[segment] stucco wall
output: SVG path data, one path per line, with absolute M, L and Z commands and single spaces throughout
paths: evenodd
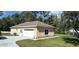
M 20 36 L 24 36 L 22 34 L 24 33 L 22 33 L 24 30 L 25 29 L 33 29 L 34 31 L 34 38 L 38 37 L 37 36 L 37 28 L 18 28 L 14 29 L 11 29 L 11 33 L 10 31 L 11 35 L 13 35 L 15 33 Z M 21 32 L 21 31 L 22 31 L 22 32 Z
M 18 36 L 19 35 L 22 33 L 19 31 L 23 29 L 11 29 L 11 34 L 12 36 L 15 32 Z
M 12 36 L 14 33 L 17 33 L 17 29 L 11 29 L 11 32 L 10 32 Z
M 54 35 L 54 30 L 51 28 L 46 28 L 40 27 L 42 28 L 38 28 L 37 31 L 37 36 L 38 38 L 41 37 L 51 36 Z M 48 35 L 45 35 L 45 30 L 48 30 Z
M 54 35 L 54 30 L 51 28 L 46 28 L 40 27 L 42 28 L 21 28 L 15 29 L 11 29 L 11 34 L 14 35 L 12 34 L 17 33 L 17 35 L 22 36 L 22 34 L 20 30 L 24 31 L 24 29 L 34 29 L 34 38 L 38 38 L 47 36 L 51 36 Z M 48 35 L 45 35 L 45 30 L 48 30 Z

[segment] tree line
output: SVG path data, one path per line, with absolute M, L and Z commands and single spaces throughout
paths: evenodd
M 7 30 L 5 31 L 10 31 L 10 27 L 15 25 L 29 21 L 35 21 L 36 20 L 44 22 L 55 27 L 55 33 L 63 33 L 64 34 L 68 32 L 66 31 L 70 31 L 68 30 L 73 29 L 78 33 L 78 31 L 77 31 L 79 28 L 79 11 L 62 11 L 61 15 L 59 16 L 56 15 L 51 13 L 50 11 L 23 11 L 20 13 L 16 13 L 11 16 L 5 17 L 1 19 L 0 20 L 0 30 L 5 30 L 3 31 Z M 1 17 L 2 13 L 2 11 L 0 14 Z
M 51 22 L 58 16 L 51 14 L 51 12 L 49 11 L 24 11 L 20 13 L 16 13 L 11 16 L 5 17 L 1 19 L 0 20 L 0 29 L 4 31 L 8 31 L 7 30 L 9 31 L 11 26 L 12 26 L 22 23 L 29 21 L 33 21 L 37 20 L 43 22 L 50 24 L 50 25 L 54 23 Z M 48 20 L 49 18 L 49 22 Z

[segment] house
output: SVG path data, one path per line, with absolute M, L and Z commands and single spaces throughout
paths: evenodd
M 70 29 L 69 32 L 69 34 L 74 34 L 72 35 L 77 34 L 79 33 L 79 30 Z M 77 32 L 76 33 L 76 31 L 77 31 Z
M 29 22 L 26 22 L 21 24 L 15 25 L 17 26 L 12 26 L 11 29 L 11 35 L 18 35 L 24 37 L 22 36 L 26 36 L 28 38 L 38 38 L 47 36 L 51 36 L 54 35 L 54 27 L 45 23 L 38 21 L 33 21 Z

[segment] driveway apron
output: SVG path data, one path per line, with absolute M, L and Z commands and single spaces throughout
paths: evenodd
M 0 39 L 0 47 L 19 47 L 16 43 L 17 36 L 2 36 L 2 39 Z

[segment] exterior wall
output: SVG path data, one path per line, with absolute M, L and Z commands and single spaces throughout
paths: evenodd
M 16 28 L 16 29 L 11 29 L 11 35 L 13 35 L 15 32 L 17 35 L 19 35 L 19 36 L 23 36 L 23 33 L 22 33 L 24 31 L 24 29 L 34 29 L 34 39 L 36 39 L 36 38 L 41 38 L 41 37 L 51 36 L 54 35 L 54 30 L 52 28 L 43 28 L 42 26 L 41 28 Z M 45 35 L 45 30 L 48 30 L 48 35 Z M 22 31 L 22 32 L 21 31 Z
M 37 31 L 37 36 L 38 38 L 43 37 L 50 36 L 54 35 L 54 30 L 51 28 L 38 28 Z M 45 35 L 45 30 L 48 30 L 48 35 Z
M 34 38 L 37 38 L 37 28 L 18 28 L 14 29 L 11 29 L 11 33 L 10 31 L 11 35 L 13 35 L 15 33 L 20 36 L 23 36 L 23 33 L 24 29 L 33 29 L 34 31 Z M 22 31 L 22 32 L 21 33 L 21 31 Z
M 11 29 L 11 34 L 12 36 L 15 32 L 17 35 L 21 35 L 21 34 L 20 30 L 24 31 L 22 30 L 24 29 L 19 29 L 15 28 L 17 29 Z
M 16 34 L 18 30 L 16 29 L 11 29 L 11 32 L 10 32 L 12 36 L 15 32 Z

